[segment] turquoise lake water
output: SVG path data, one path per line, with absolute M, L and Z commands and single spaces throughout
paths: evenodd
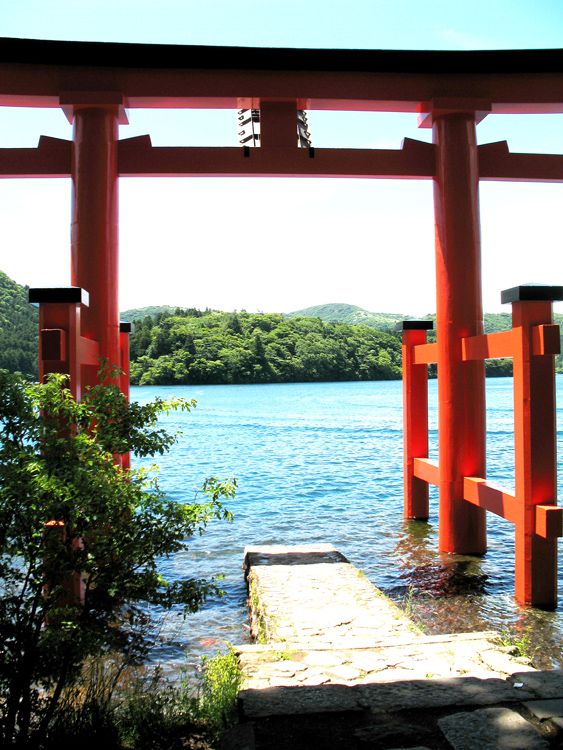
M 162 487 L 175 498 L 190 502 L 207 476 L 238 477 L 238 497 L 229 505 L 235 516 L 233 523 L 213 522 L 203 536 L 193 539 L 188 552 L 162 562 L 163 571 L 172 579 L 179 576 L 207 577 L 222 571 L 225 596 L 184 620 L 179 613 L 168 613 L 160 622 L 152 658 L 173 669 L 180 663 L 195 663 L 203 653 L 212 653 L 225 642 L 241 643 L 248 640 L 246 593 L 241 566 L 246 544 L 300 544 L 321 542 L 332 543 L 376 585 L 399 603 L 407 598 L 410 610 L 428 633 L 497 629 L 530 636 L 544 666 L 563 666 L 563 545 L 559 544 L 559 608 L 553 613 L 519 607 L 513 602 L 513 525 L 488 513 L 488 551 L 483 558 L 439 554 L 437 547 L 437 491 L 432 487 L 430 523 L 402 521 L 402 384 L 398 381 L 384 382 L 165 387 L 133 387 L 131 399 L 144 403 L 157 395 L 196 398 L 199 406 L 190 414 L 171 414 L 162 419 L 170 430 L 181 429 L 183 434 L 168 456 L 158 457 Z M 487 460 L 489 481 L 513 490 L 513 445 L 512 378 L 487 379 Z M 563 504 L 563 375 L 557 376 L 558 406 L 558 472 L 559 504 Z M 436 381 L 429 382 L 431 456 L 437 457 L 437 404 Z

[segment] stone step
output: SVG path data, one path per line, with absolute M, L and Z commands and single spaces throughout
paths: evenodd
M 242 723 L 222 750 L 346 750 L 357 748 L 439 750 L 539 749 L 549 746 L 534 724 L 545 730 L 544 718 L 556 733 L 563 696 L 563 671 L 538 672 L 499 646 L 496 634 L 489 632 L 427 636 L 415 627 L 406 615 L 380 592 L 330 544 L 298 547 L 255 547 L 246 549 L 245 562 L 253 633 L 261 642 L 237 648 L 246 683 L 238 698 Z
M 483 750 L 487 748 L 498 750 L 548 750 L 550 744 L 531 723 L 514 710 L 503 707 L 492 707 L 468 712 L 458 712 L 439 719 L 438 724 L 451 746 L 455 750 Z
M 348 686 L 339 684 L 296 687 L 288 686 L 254 689 L 244 689 L 238 694 L 242 713 L 247 718 L 280 715 L 293 715 L 339 711 L 399 712 L 407 710 L 434 709 L 456 706 L 486 706 L 500 703 L 507 704 L 531 700 L 537 696 L 534 692 L 525 688 L 517 688 L 509 681 L 501 679 L 482 679 L 470 677 L 410 680 Z
M 430 679 L 434 677 L 455 677 L 468 676 L 486 678 L 503 678 L 516 670 L 532 669 L 499 650 L 487 632 L 471 638 L 453 635 L 415 639 L 403 638 L 396 643 L 388 642 L 372 647 L 356 648 L 353 639 L 333 647 L 308 648 L 307 644 L 288 644 L 284 642 L 265 646 L 247 646 L 238 648 L 239 661 L 247 681 L 247 686 L 255 689 L 278 686 L 307 686 L 325 684 L 340 684 L 349 685 L 412 679 Z
M 259 641 L 276 641 L 317 643 L 327 646 L 346 638 L 354 638 L 374 644 L 380 640 L 408 634 L 415 638 L 420 632 L 402 610 L 380 593 L 358 569 L 351 565 L 344 556 L 331 545 L 323 545 L 246 547 L 244 565 L 249 591 L 249 603 L 252 635 Z
M 253 634 L 261 643 L 239 649 L 240 662 L 250 689 L 331 684 L 352 685 L 440 677 L 470 676 L 484 678 L 503 678 L 514 671 L 532 669 L 503 650 L 495 641 L 496 635 L 490 632 L 428 636 L 422 633 L 403 612 L 374 586 L 330 544 L 291 547 L 279 546 L 248 547 L 245 551 L 245 567 L 249 589 L 249 603 Z

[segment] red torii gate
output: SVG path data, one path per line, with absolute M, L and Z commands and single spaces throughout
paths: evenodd
M 513 329 L 505 334 L 483 335 L 478 188 L 479 179 L 563 182 L 563 155 L 511 154 L 506 142 L 476 146 L 476 124 L 489 113 L 563 113 L 563 50 L 433 52 L 264 49 L 68 42 L 0 39 L 0 106 L 62 107 L 73 124 L 73 142 L 42 137 L 37 148 L 0 149 L 0 177 L 71 177 L 72 185 L 71 289 L 34 291 L 33 299 L 40 303 L 41 373 L 54 369 L 70 371 L 72 388 L 78 397 L 82 386 L 94 383 L 99 356 L 126 367 L 127 347 L 118 320 L 118 176 L 302 176 L 433 179 L 435 199 L 437 290 L 437 343 L 425 344 L 424 324 L 406 323 L 403 335 L 405 396 L 405 516 L 415 518 L 428 517 L 428 482 L 438 484 L 440 493 L 440 550 L 453 553 L 481 554 L 486 550 L 485 511 L 489 510 L 516 524 L 516 597 L 521 604 L 556 606 L 557 537 L 563 535 L 563 509 L 556 506 L 555 410 L 553 355 L 559 348 L 558 328 L 552 324 L 551 300 L 563 298 L 563 287 L 519 287 L 502 294 L 513 304 Z M 126 108 L 259 108 L 261 116 L 261 148 L 153 148 L 149 136 L 118 141 L 118 125 L 127 123 Z M 401 150 L 297 148 L 296 111 L 307 109 L 418 112 L 421 126 L 433 128 L 433 145 L 406 139 Z M 500 356 L 514 357 L 516 484 L 515 496 L 486 485 L 484 358 Z M 439 462 L 434 464 L 428 460 L 426 364 L 439 363 Z

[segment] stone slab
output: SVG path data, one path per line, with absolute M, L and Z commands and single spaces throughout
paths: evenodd
M 523 667 L 508 655 L 501 652 L 497 653 L 491 641 L 476 639 L 458 639 L 454 636 L 438 640 L 421 638 L 416 640 L 400 641 L 398 645 L 376 646 L 370 649 L 357 649 L 352 638 L 345 648 L 328 647 L 308 649 L 301 642 L 297 651 L 291 643 L 276 644 L 276 648 L 246 647 L 238 649 L 240 665 L 247 677 L 247 688 L 280 685 L 279 675 L 292 675 L 296 685 L 309 685 L 330 683 L 353 684 L 459 677 L 486 679 L 504 679 Z M 518 689 L 511 684 L 510 691 Z
M 501 750 L 548 750 L 550 744 L 543 739 L 535 727 L 516 712 L 507 708 L 488 708 L 469 712 L 460 712 L 444 717 L 437 722 L 453 750 L 482 750 L 486 748 Z
M 246 548 L 244 566 L 246 570 L 250 593 L 251 625 L 253 634 L 266 640 L 329 646 L 356 639 L 372 645 L 381 640 L 409 634 L 411 639 L 420 634 L 402 610 L 379 592 L 343 555 L 330 545 L 305 545 L 294 547 L 268 546 Z
M 355 686 L 359 693 L 359 704 L 372 711 L 398 711 L 406 709 L 441 708 L 452 706 L 474 706 L 493 705 L 499 703 L 517 703 L 530 697 L 532 693 L 523 689 L 517 690 L 511 683 L 501 679 L 480 679 L 472 677 L 463 677 L 459 678 L 427 679 Z
M 554 699 L 548 699 L 533 701 L 529 701 L 524 703 L 527 709 L 537 718 L 541 720 L 556 717 L 563 717 L 563 698 L 556 698 Z
M 514 682 L 521 682 L 526 690 L 534 692 L 536 698 L 563 698 L 563 670 L 526 672 L 517 672 L 512 675 L 510 679 Z
M 253 718 L 269 716 L 283 716 L 327 712 L 335 712 L 358 711 L 363 710 L 358 701 L 358 695 L 354 688 L 338 685 L 325 685 L 309 687 L 277 687 L 260 690 L 245 689 L 239 693 L 239 702 L 244 718 Z
M 427 636 L 414 626 L 406 614 L 375 587 L 330 544 L 289 547 L 276 544 L 245 549 L 245 565 L 250 592 L 249 602 L 253 635 L 262 641 L 259 645 L 247 646 L 238 650 L 248 689 L 285 685 L 290 675 L 296 686 L 311 686 L 315 684 L 358 684 L 467 676 L 479 678 L 505 678 L 514 672 L 528 668 L 495 643 L 496 633 L 488 632 Z M 283 659 L 305 665 L 301 669 L 280 663 Z
M 309 727 L 317 714 L 325 714 L 325 721 L 348 723 L 357 743 L 373 742 L 382 747 L 413 744 L 431 744 L 428 734 L 441 743 L 446 742 L 437 724 L 437 716 L 442 716 L 444 735 L 455 750 L 511 747 L 515 726 L 528 743 L 517 747 L 544 748 L 546 742 L 516 710 L 525 701 L 534 702 L 546 698 L 563 698 L 563 672 L 540 675 L 499 645 L 497 633 L 487 632 L 428 636 L 417 629 L 403 611 L 382 594 L 330 544 L 294 547 L 273 546 L 248 548 L 245 553 L 252 631 L 262 642 L 237 648 L 246 688 L 239 693 L 240 715 L 261 729 L 260 750 L 272 739 L 268 732 L 276 726 Z M 456 736 L 460 707 L 476 726 L 464 741 Z M 410 711 L 424 718 L 411 726 L 404 722 Z M 532 732 L 530 742 L 522 728 Z M 502 727 L 501 740 L 494 731 Z
M 239 697 L 242 713 L 247 718 L 262 716 L 289 715 L 320 712 L 369 710 L 373 713 L 394 712 L 410 709 L 439 709 L 454 706 L 489 706 L 501 703 L 505 704 L 518 703 L 531 697 L 532 693 L 515 689 L 512 684 L 503 680 L 481 680 L 474 678 L 456 678 L 437 680 L 418 680 L 348 686 L 337 684 L 292 687 L 287 685 L 262 689 L 247 689 L 240 692 Z

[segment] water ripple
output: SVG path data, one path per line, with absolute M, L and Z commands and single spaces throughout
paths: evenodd
M 196 398 L 199 406 L 192 414 L 171 414 L 161 419 L 167 428 L 183 433 L 170 455 L 160 458 L 162 488 L 178 500 L 190 502 L 207 476 L 237 476 L 240 488 L 231 509 L 236 513 L 234 523 L 212 522 L 204 536 L 192 539 L 189 551 L 162 561 L 163 572 L 172 579 L 182 576 L 207 577 L 223 571 L 225 596 L 209 603 L 203 611 L 184 620 L 178 611 L 161 616 L 153 657 L 172 668 L 188 648 L 191 659 L 213 650 L 223 641 L 242 642 L 248 640 L 246 594 L 241 567 L 244 546 L 252 544 L 292 544 L 326 542 L 334 544 L 378 586 L 399 602 L 409 591 L 412 609 L 430 633 L 513 627 L 523 631 L 533 627 L 534 638 L 551 664 L 562 666 L 563 604 L 553 614 L 519 607 L 513 601 L 514 534 L 512 524 L 488 514 L 489 549 L 483 558 L 440 554 L 437 545 L 437 491 L 431 487 L 431 516 L 428 523 L 402 521 L 402 394 L 400 382 L 368 382 L 248 386 L 146 387 L 132 389 L 132 398 L 144 403 L 157 395 Z M 488 477 L 510 491 L 514 484 L 512 379 L 487 381 Z M 430 382 L 430 456 L 437 458 L 437 406 L 436 381 Z M 563 402 L 563 376 L 557 376 L 559 403 Z M 563 458 L 563 433 L 558 433 L 559 456 Z M 563 466 L 559 462 L 559 487 L 563 486 Z M 563 574 L 559 576 L 560 599 L 563 599 Z M 558 409 L 559 425 L 563 425 L 562 409 Z

